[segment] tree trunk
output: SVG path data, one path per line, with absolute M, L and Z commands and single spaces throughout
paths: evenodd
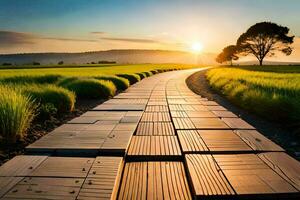
M 263 64 L 263 60 L 259 60 L 259 65 L 262 66 Z
M 232 66 L 233 65 L 232 58 L 230 61 L 230 65 Z

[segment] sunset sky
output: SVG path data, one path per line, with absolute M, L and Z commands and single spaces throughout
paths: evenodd
M 289 27 L 291 34 L 295 35 L 294 53 L 289 57 L 276 56 L 281 60 L 300 61 L 300 0 L 205 0 L 95 0 L 0 0 L 0 53 L 43 52 L 75 52 L 117 49 L 158 49 L 190 51 L 194 43 L 202 43 L 204 52 L 218 53 L 224 46 L 235 43 L 239 35 L 247 30 L 249 26 L 262 21 L 271 21 Z

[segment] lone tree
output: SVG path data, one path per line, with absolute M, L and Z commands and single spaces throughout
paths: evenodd
M 246 56 L 252 53 L 258 60 L 261 66 L 265 57 L 270 56 L 268 57 L 274 56 L 276 51 L 281 52 L 288 56 L 292 53 L 292 49 L 289 45 L 293 43 L 294 36 L 288 36 L 289 28 L 278 25 L 276 23 L 266 22 L 262 22 L 256 24 L 252 26 L 244 33 L 238 38 L 237 42 L 237 46 L 239 50 L 239 54 Z
M 237 46 L 233 45 L 228 45 L 230 46 L 225 47 L 221 53 L 216 57 L 216 60 L 218 63 L 222 63 L 230 61 L 231 66 L 232 65 L 232 61 L 234 60 L 238 60 L 239 57 L 237 55 L 238 53 Z

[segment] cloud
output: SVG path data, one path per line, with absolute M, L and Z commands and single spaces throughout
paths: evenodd
M 60 41 L 70 41 L 79 42 L 77 41 L 82 42 L 97 42 L 98 40 L 87 39 L 83 39 L 67 38 L 63 38 L 47 37 L 40 37 L 39 39 L 55 40 Z
M 108 37 L 104 37 L 100 38 L 103 40 L 114 41 L 126 42 L 137 43 L 159 43 L 159 41 L 150 39 L 146 39 L 134 38 L 124 38 Z
M 92 34 L 101 35 L 107 33 L 105 32 L 99 31 L 95 31 L 93 32 L 89 32 Z
M 14 45 L 27 44 L 34 44 L 35 35 L 34 35 L 30 33 L 17 32 L 9 31 L 1 31 L 0 29 L 0 43 L 2 47 L 6 47 Z
M 79 42 L 96 42 L 99 40 L 91 39 L 84 39 L 70 38 L 50 37 L 46 37 L 30 33 L 18 32 L 10 31 L 6 31 L 0 30 L 0 43 L 2 48 L 5 47 L 11 47 L 21 45 L 32 45 L 37 43 L 41 41 L 42 40 L 51 40 L 60 41 Z

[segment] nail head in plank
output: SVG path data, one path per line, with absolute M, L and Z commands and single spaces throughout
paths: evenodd
M 47 156 L 37 156 L 23 155 L 19 155 L 21 156 L 16 156 L 12 159 L 5 163 L 0 167 L 0 176 L 26 176 L 34 171 L 43 161 L 47 159 Z
M 69 177 L 84 178 L 86 177 L 88 172 L 91 167 L 94 160 L 94 158 L 89 158 L 69 157 L 48 157 L 43 163 L 32 172 L 28 175 L 30 176 L 47 177 Z

